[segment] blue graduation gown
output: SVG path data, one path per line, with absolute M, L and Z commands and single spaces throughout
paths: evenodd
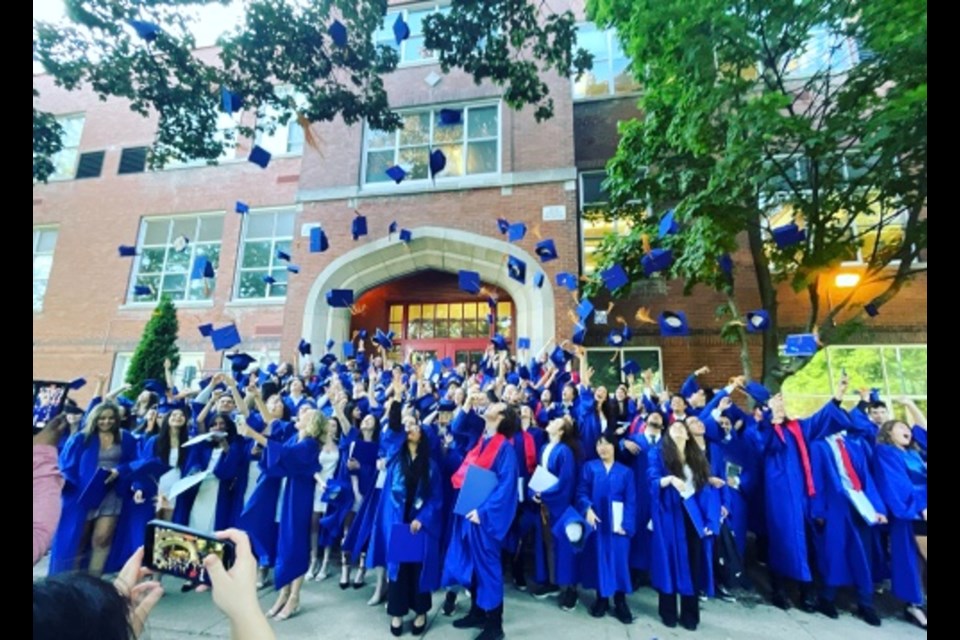
M 784 424 L 782 428 L 784 439 L 780 439 L 771 425 L 764 421 L 751 433 L 758 449 L 764 453 L 764 498 L 767 530 L 769 535 L 769 566 L 772 571 L 784 577 L 804 582 L 812 581 L 812 576 L 808 561 L 807 543 L 805 523 L 809 515 L 809 499 L 805 475 L 797 442 Z M 808 418 L 799 420 L 801 430 L 808 447 L 814 440 L 851 427 L 848 414 L 831 399 L 817 412 Z
M 509 441 L 505 441 L 497 453 L 490 470 L 497 475 L 497 486 L 477 510 L 480 520 L 479 525 L 470 522 L 462 515 L 454 514 L 450 544 L 444 563 L 443 586 L 458 584 L 468 589 L 475 574 L 477 578 L 477 592 L 474 596 L 477 606 L 488 611 L 497 607 L 503 602 L 503 581 L 500 552 L 502 542 L 513 519 L 518 501 L 517 484 L 518 471 L 515 453 Z
M 587 540 L 581 557 L 582 585 L 589 589 L 596 589 L 600 597 L 608 597 L 617 592 L 631 593 L 632 589 L 629 567 L 630 541 L 636 530 L 636 486 L 632 470 L 620 463 L 614 462 L 608 471 L 600 459 L 585 462 L 577 489 L 576 505 L 579 512 L 585 516 L 589 507 L 593 509 L 600 521 L 595 531 Z M 614 533 L 612 527 L 612 505 L 614 501 L 623 502 L 623 529 L 627 535 Z
M 625 438 L 639 445 L 641 451 L 635 455 L 630 452 L 620 444 L 621 454 L 632 470 L 635 483 L 636 510 L 635 532 L 631 539 L 630 550 L 629 568 L 646 571 L 650 569 L 651 532 L 648 527 L 651 517 L 651 497 L 647 472 L 649 455 L 659 447 L 659 443 L 651 444 L 643 433 L 636 433 Z
M 568 445 L 559 442 L 552 450 L 547 461 L 546 469 L 559 479 L 557 484 L 541 493 L 541 501 L 548 511 L 549 522 L 547 526 L 552 527 L 562 516 L 565 510 L 573 504 L 576 491 L 578 475 L 578 466 L 573 452 Z M 571 586 L 579 582 L 579 562 L 573 547 L 566 538 L 554 536 L 555 579 L 558 585 Z M 544 525 L 542 519 L 538 517 L 535 522 L 535 572 L 536 580 L 541 583 L 547 582 L 549 576 L 544 541 Z M 534 492 L 527 488 L 528 503 L 540 507 L 533 500 Z M 538 461 L 541 459 L 544 445 L 538 454 Z
M 252 493 L 243 508 L 239 517 L 239 527 L 248 533 L 255 553 L 261 566 L 273 566 L 275 560 L 278 534 L 276 515 L 283 475 L 278 468 L 267 468 L 265 455 L 261 452 L 258 463 L 261 472 Z M 281 443 L 285 442 L 296 430 L 290 421 L 273 420 L 269 440 Z M 251 459 L 255 443 L 251 440 L 246 447 L 247 458 Z
M 814 472 L 817 492 L 811 502 L 811 518 L 825 520 L 823 531 L 814 530 L 814 539 L 818 564 L 822 579 L 827 586 L 836 587 L 855 585 L 861 594 L 871 594 L 874 581 L 871 568 L 874 539 L 878 532 L 873 523 L 868 524 L 853 506 L 843 487 L 835 456 L 829 443 L 825 439 L 811 443 L 811 461 Z M 869 466 L 868 447 L 855 438 L 844 438 L 844 443 L 854 469 L 861 482 L 864 493 L 878 513 L 886 516 L 886 510 L 874 483 Z
M 299 439 L 299 434 L 294 434 L 283 444 L 269 439 L 263 453 L 267 469 L 281 475 L 286 481 L 281 497 L 281 508 L 275 572 L 275 588 L 279 590 L 307 572 L 310 559 L 310 536 L 315 484 L 314 474 L 319 472 L 319 442 L 313 438 Z
M 601 420 L 597 412 L 597 404 L 591 389 L 585 388 L 580 392 L 576 415 L 577 421 L 577 430 L 585 461 L 597 460 L 596 445 L 602 430 Z
M 877 443 L 874 453 L 874 469 L 877 487 L 888 510 L 890 538 L 892 591 L 899 598 L 909 604 L 919 604 L 923 602 L 923 592 L 919 562 L 913 532 L 913 521 L 921 519 L 923 510 L 927 508 L 927 485 L 926 464 L 916 450 L 904 451 L 893 445 Z
M 383 542 L 386 546 L 383 552 L 385 556 L 390 543 L 390 533 L 394 524 L 402 522 L 408 523 L 415 519 L 420 521 L 422 526 L 418 534 L 426 537 L 426 555 L 421 567 L 419 586 L 420 593 L 431 593 L 440 587 L 440 543 L 443 521 L 441 510 L 443 501 L 440 470 L 434 461 L 430 460 L 429 477 L 429 495 L 423 495 L 418 485 L 418 498 L 420 505 L 415 502 L 409 519 L 404 520 L 404 511 L 406 492 L 403 475 L 401 471 L 399 458 L 395 457 L 388 468 L 385 487 L 390 488 L 381 501 L 383 505 L 381 513 L 385 531 Z M 392 582 L 397 579 L 400 563 L 386 562 L 387 576 Z M 370 541 L 372 547 L 376 539 Z
M 504 549 L 512 554 L 517 553 L 521 541 L 532 533 L 540 516 L 539 505 L 526 499 L 526 488 L 532 475 L 527 469 L 526 461 L 525 440 L 522 432 L 518 432 L 512 440 L 513 447 L 517 457 L 518 478 L 523 481 L 523 489 L 524 501 L 519 503 L 517 514 L 504 542 Z M 535 460 L 545 438 L 545 432 L 538 427 L 530 426 L 528 432 L 532 439 Z M 518 501 L 520 495 L 518 488 Z
M 68 438 L 59 458 L 59 467 L 65 482 L 61 496 L 61 514 L 57 529 L 52 541 L 48 575 L 73 570 L 76 557 L 85 557 L 89 549 L 79 549 L 89 510 L 78 501 L 87 484 L 98 471 L 100 437 L 94 432 L 86 443 L 83 432 L 79 431 Z M 126 430 L 120 429 L 121 460 L 117 467 L 118 477 L 113 483 L 113 488 L 124 501 L 124 508 L 133 502 L 130 481 L 138 459 L 138 444 L 136 438 Z M 105 571 L 114 571 L 120 567 L 105 567 Z
M 385 567 L 389 530 L 383 516 L 385 506 L 384 489 L 375 487 L 364 501 L 357 518 L 360 522 L 360 526 L 355 553 L 366 551 L 366 568 Z M 379 457 L 386 464 L 395 458 L 406 441 L 406 435 L 399 420 L 399 410 L 395 412 L 398 423 L 381 434 Z M 431 439 L 432 428 L 428 425 L 421 425 L 423 438 Z M 384 468 L 384 488 L 388 487 Z
M 661 478 L 671 474 L 664 464 L 661 447 L 651 450 L 648 462 L 648 484 L 651 495 L 651 516 L 653 523 L 650 554 L 651 560 L 650 572 L 652 585 L 663 594 L 695 595 L 697 588 L 690 569 L 685 520 L 688 516 L 684 502 L 678 491 L 672 486 L 660 487 Z M 707 486 L 698 489 L 693 498 L 693 503 L 700 512 L 705 524 L 716 532 L 711 514 L 713 504 L 718 504 L 715 490 L 711 493 L 712 487 Z M 702 561 L 700 583 L 712 583 L 712 560 L 706 567 Z M 706 542 L 708 538 L 701 538 L 702 542 Z
M 219 481 L 214 522 L 214 530 L 222 530 L 235 526 L 238 522 L 242 508 L 242 497 L 245 492 L 248 475 L 248 464 L 247 446 L 243 438 L 236 437 L 214 467 L 213 474 Z M 185 469 L 185 475 L 201 472 L 207 468 L 215 445 L 207 441 L 191 446 Z M 173 521 L 179 524 L 187 525 L 194 502 L 199 492 L 199 486 L 195 486 L 179 495 L 174 508 Z

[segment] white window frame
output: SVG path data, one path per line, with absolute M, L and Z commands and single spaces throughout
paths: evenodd
M 56 116 L 56 120 L 64 129 L 63 148 L 51 157 L 55 170 L 48 178 L 48 181 L 60 181 L 71 180 L 75 178 L 80 155 L 80 147 L 86 118 L 84 112 Z M 75 141 L 69 140 L 66 135 L 67 131 L 66 121 L 76 121 L 80 121 L 78 134 Z
M 576 77 L 571 75 L 571 91 L 572 99 L 577 102 L 596 100 L 602 100 L 637 95 L 642 91 L 640 87 L 632 91 L 616 92 L 616 74 L 614 70 L 614 61 L 621 58 L 614 57 L 615 43 L 619 44 L 620 51 L 627 62 L 627 71 L 632 75 L 632 61 L 623 49 L 615 28 L 601 29 L 594 23 L 588 21 L 576 24 L 578 39 L 577 48 L 582 47 L 579 40 L 579 33 L 581 29 L 593 28 L 595 32 L 604 34 L 606 39 L 606 59 L 604 63 L 609 76 L 607 82 L 607 93 L 603 95 L 578 95 Z M 634 77 L 634 83 L 641 84 Z
M 196 367 L 197 362 L 203 363 L 205 356 L 204 352 L 180 352 L 179 366 L 172 374 L 174 385 L 181 391 L 199 388 L 198 382 L 203 377 L 201 369 Z M 115 352 L 110 387 L 105 393 L 117 388 L 123 384 L 133 355 L 133 351 Z M 184 384 L 184 375 L 189 373 L 188 367 L 195 369 L 190 385 Z
M 452 105 L 434 105 L 400 111 L 401 117 L 429 112 L 431 115 L 428 147 L 434 149 L 444 146 L 449 146 L 449 142 L 434 145 L 434 133 L 436 125 L 437 113 L 442 109 L 455 109 L 464 111 L 462 148 L 464 174 L 453 176 L 449 176 L 442 173 L 434 179 L 439 184 L 467 181 L 502 174 L 503 120 L 502 105 L 500 101 L 485 100 L 477 102 Z M 481 173 L 466 173 L 469 144 L 493 141 L 493 137 L 477 138 L 468 138 L 470 109 L 481 109 L 495 106 L 497 114 L 496 155 L 496 167 L 494 171 Z M 363 189 L 378 189 L 384 186 L 395 187 L 390 179 L 378 181 L 367 181 L 368 159 L 370 151 L 385 151 L 389 148 L 371 150 L 369 145 L 372 129 L 365 123 L 363 138 L 360 182 Z M 402 128 L 398 128 L 393 134 L 394 165 L 399 164 L 401 148 L 400 139 Z M 428 172 L 428 177 L 418 179 L 406 178 L 401 185 L 424 185 L 432 182 Z M 408 146 L 423 146 L 421 145 L 404 145 Z
M 584 183 L 584 177 L 598 174 L 606 175 L 606 170 L 589 170 L 581 171 L 578 176 L 579 184 L 579 195 L 578 193 L 580 216 L 580 261 L 582 273 L 589 276 L 595 272 L 595 266 L 588 263 L 587 239 L 588 241 L 587 226 L 590 222 L 587 217 L 589 207 L 602 207 L 609 204 L 605 201 L 585 202 L 584 197 L 585 192 Z M 624 235 L 629 232 L 631 226 L 627 220 L 618 217 L 611 221 L 613 228 L 613 234 Z M 602 241 L 604 236 L 589 235 L 590 240 L 598 238 Z
M 127 294 L 127 304 L 131 306 L 153 306 L 158 302 L 163 291 L 162 286 L 164 276 L 168 274 L 166 267 L 168 252 L 174 239 L 171 221 L 195 219 L 193 237 L 188 236 L 189 241 L 185 249 L 190 253 L 186 273 L 187 283 L 183 299 L 172 299 L 173 305 L 207 305 L 212 304 L 215 291 L 215 283 L 210 288 L 209 298 L 192 299 L 188 297 L 191 284 L 190 276 L 197 253 L 198 247 L 219 246 L 222 260 L 223 234 L 222 226 L 226 216 L 222 210 L 216 212 L 202 212 L 169 216 L 150 216 L 142 218 L 138 235 L 137 249 Z M 208 240 L 198 241 L 196 237 L 197 222 L 202 218 L 222 218 L 220 237 L 216 241 Z M 164 249 L 163 265 L 160 271 L 141 274 L 141 268 L 144 248 L 159 249 L 162 245 Z M 164 245 L 155 244 L 145 245 L 148 224 L 163 221 L 168 222 L 167 239 Z M 134 289 L 142 277 L 149 278 L 157 277 L 156 297 L 145 299 L 141 296 L 134 296 Z M 168 272 L 178 275 L 178 272 Z
M 255 137 L 255 144 L 262 147 L 271 153 L 272 157 L 297 156 L 302 155 L 305 142 L 303 130 L 294 114 L 285 126 L 278 124 L 275 133 L 271 134 L 257 129 Z M 298 109 L 303 108 L 307 102 L 301 94 L 294 92 L 292 86 L 284 85 L 275 89 L 276 96 L 283 98 L 293 94 L 295 103 Z M 258 119 L 265 117 L 276 117 L 279 113 L 272 105 L 264 105 L 257 115 Z M 299 144 L 295 143 L 291 148 L 291 138 L 294 131 L 300 132 Z
M 217 130 L 215 134 L 215 139 L 223 141 L 225 136 L 224 132 L 232 129 L 236 129 L 239 124 L 240 113 L 238 112 L 231 115 L 218 111 Z M 207 159 L 201 158 L 182 161 L 171 158 L 164 166 L 162 170 L 171 170 L 204 167 L 210 166 Z M 237 140 L 235 135 L 234 141 L 226 145 L 221 156 L 217 158 L 217 162 L 222 163 L 227 161 L 231 161 L 236 159 Z
M 433 9 L 430 13 L 434 13 L 449 10 L 450 6 L 450 1 L 411 4 L 400 8 L 388 10 L 384 18 L 383 28 L 373 34 L 375 44 L 388 46 L 398 52 L 398 68 L 436 64 L 439 57 L 435 52 L 430 57 L 418 57 L 414 59 L 406 59 L 410 45 L 410 40 L 422 36 L 422 32 L 415 32 L 411 26 L 409 38 L 404 40 L 397 47 L 392 28 L 398 14 L 402 14 L 405 22 L 410 24 L 409 16 L 410 12 L 418 12 L 428 9 Z
M 59 226 L 40 226 L 33 228 L 33 250 L 34 272 L 34 287 L 36 287 L 38 280 L 36 277 L 36 263 L 38 257 L 50 256 L 50 264 L 45 277 L 40 279 L 43 281 L 43 292 L 38 301 L 35 297 L 33 309 L 34 313 L 43 311 L 43 305 L 53 265 L 53 258 L 55 254 L 56 244 L 59 238 Z M 53 247 L 48 251 L 44 250 L 40 250 L 41 241 L 44 235 L 54 233 Z
M 265 273 L 270 273 L 279 281 L 278 272 L 285 277 L 290 273 L 286 270 L 286 264 L 279 260 L 276 255 L 278 243 L 287 242 L 285 252 L 290 253 L 296 234 L 296 217 L 299 211 L 294 207 L 275 207 L 253 210 L 244 216 L 234 277 L 233 301 L 239 303 L 275 302 L 280 303 L 285 302 L 287 295 L 277 296 L 247 297 L 241 297 L 241 281 L 243 274 L 253 272 L 264 272 L 262 267 L 243 268 L 244 253 L 248 239 L 247 234 L 251 216 L 263 216 L 270 215 L 274 216 L 273 233 L 269 238 L 271 245 L 269 266 Z M 276 232 L 277 213 L 291 212 L 294 217 L 290 236 L 278 236 Z M 275 285 L 265 284 L 265 292 L 269 292 Z M 266 241 L 268 237 L 254 239 L 251 241 Z M 286 286 L 287 280 L 282 282 Z

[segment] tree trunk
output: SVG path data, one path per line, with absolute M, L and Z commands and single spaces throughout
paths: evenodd
M 769 264 L 764 248 L 760 225 L 761 221 L 761 212 L 757 209 L 757 215 L 747 227 L 748 231 L 749 246 L 755 271 L 762 308 L 768 312 L 770 319 L 770 326 L 763 334 L 761 381 L 773 393 L 778 392 L 782 383 L 782 378 L 777 375 L 780 369 L 778 327 L 778 313 L 777 292 L 770 273 Z
M 740 356 L 743 375 L 749 380 L 752 379 L 752 364 L 750 359 L 748 334 L 744 326 L 739 326 L 738 331 L 740 350 Z M 736 319 L 741 317 L 735 298 L 731 292 L 727 297 L 730 312 L 733 318 Z

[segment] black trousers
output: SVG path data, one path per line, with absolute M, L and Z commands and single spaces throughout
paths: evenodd
M 429 613 L 432 603 L 432 593 L 420 593 L 419 585 L 422 563 L 401 563 L 398 572 L 397 579 L 391 582 L 388 592 L 388 601 L 387 612 L 390 617 L 404 617 L 411 609 L 418 615 Z
M 677 601 L 679 596 L 680 620 L 686 625 L 698 625 L 700 620 L 699 607 L 699 599 L 696 592 L 700 580 L 701 570 L 702 542 L 700 535 L 684 508 L 684 520 L 687 549 L 691 578 L 695 593 L 691 595 L 680 595 L 676 593 L 659 593 L 659 614 L 664 623 L 670 625 L 677 624 Z

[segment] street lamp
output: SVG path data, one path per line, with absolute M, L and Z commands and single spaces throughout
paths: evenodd
M 838 273 L 835 278 L 835 286 L 838 288 L 853 288 L 859 283 L 861 276 L 856 273 Z

